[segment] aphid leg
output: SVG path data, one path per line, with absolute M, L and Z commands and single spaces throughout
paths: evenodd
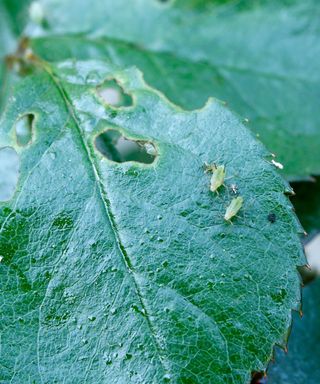
M 237 215 L 234 215 L 233 218 L 241 219 L 241 216 Z M 233 221 L 230 219 L 231 220 L 226 220 L 226 222 L 231 223 L 229 224 L 234 225 Z

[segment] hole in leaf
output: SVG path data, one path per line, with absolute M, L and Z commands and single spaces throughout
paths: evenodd
M 17 143 L 20 146 L 26 146 L 30 143 L 32 139 L 32 135 L 34 116 L 33 114 L 26 114 L 17 120 L 16 125 L 15 123 L 15 128 Z
M 4 148 L 0 149 L 0 201 L 6 201 L 12 198 L 15 191 L 18 180 L 19 174 L 19 156 L 13 148 L 9 147 Z
M 315 235 L 310 236 L 306 239 L 305 246 L 305 252 L 307 260 L 307 265 L 298 268 L 304 284 L 306 285 L 314 279 L 320 271 L 320 262 L 319 258 L 320 242 L 320 235 L 319 233 Z
M 136 140 L 129 139 L 123 136 L 119 131 L 114 129 L 111 129 L 104 132 L 97 137 L 95 141 L 95 145 L 98 150 L 106 157 L 110 160 L 120 163 L 131 161 L 147 164 L 151 164 L 155 159 L 157 155 L 156 149 L 154 145 L 148 141 Z
M 252 375 L 251 383 L 249 384 L 266 384 L 267 380 L 266 376 L 264 372 L 253 372 Z
M 107 80 L 101 85 L 97 87 L 97 94 L 101 97 L 103 101 L 109 105 L 116 107 L 127 107 L 133 105 L 133 101 L 131 95 L 127 94 L 114 78 L 110 80 Z

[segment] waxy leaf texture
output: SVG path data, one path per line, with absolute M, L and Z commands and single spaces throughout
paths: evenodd
M 298 234 L 301 230 L 286 194 L 291 191 L 271 163 L 271 156 L 233 114 L 221 102 L 211 99 L 203 109 L 187 112 L 173 105 L 158 92 L 146 85 L 137 69 L 120 70 L 109 62 L 71 60 L 54 64 L 43 62 L 29 54 L 28 59 L 32 71 L 17 84 L 0 122 L 0 147 L 14 147 L 20 158 L 20 177 L 12 200 L 0 204 L 1 357 L 0 361 L 1 383 L 200 383 L 249 383 L 252 371 L 265 370 L 275 345 L 285 343 L 293 309 L 299 309 L 300 283 L 296 267 L 305 263 Z M 152 163 L 111 161 L 98 150 L 96 139 L 111 131 L 144 145 L 155 157 Z M 116 80 L 133 102 L 132 106 L 115 107 L 103 102 L 98 90 L 109 79 Z M 206 172 L 206 164 L 225 165 L 226 178 L 218 193 L 210 192 L 210 173 Z M 30 140 L 17 144 L 17 124 L 24 116 L 31 116 Z M 224 220 L 224 212 L 235 195 L 243 197 L 243 205 L 231 223 Z M 270 212 L 276 218 L 270 222 Z

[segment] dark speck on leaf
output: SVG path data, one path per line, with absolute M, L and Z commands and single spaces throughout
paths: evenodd
M 269 213 L 267 219 L 268 217 L 268 221 L 272 223 L 275 223 L 276 219 L 276 217 L 275 213 Z

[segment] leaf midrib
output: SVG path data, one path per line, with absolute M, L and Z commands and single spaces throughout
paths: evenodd
M 154 345 L 158 354 L 159 360 L 166 374 L 170 374 L 169 364 L 165 356 L 162 351 L 161 345 L 158 340 L 158 336 L 154 326 L 153 325 L 137 279 L 135 275 L 135 271 L 130 258 L 121 240 L 111 208 L 111 202 L 101 180 L 101 177 L 93 159 L 94 157 L 92 152 L 83 139 L 79 121 L 76 115 L 72 102 L 69 97 L 67 92 L 55 74 L 49 69 L 47 65 L 43 65 L 42 67 L 48 74 L 61 95 L 66 107 L 70 114 L 75 126 L 75 130 L 79 138 L 84 150 L 98 186 L 99 196 L 103 204 L 105 214 L 107 219 L 110 224 L 122 261 L 126 268 L 128 273 L 132 278 L 133 284 L 139 301 L 144 312 L 144 316 L 146 319 Z

